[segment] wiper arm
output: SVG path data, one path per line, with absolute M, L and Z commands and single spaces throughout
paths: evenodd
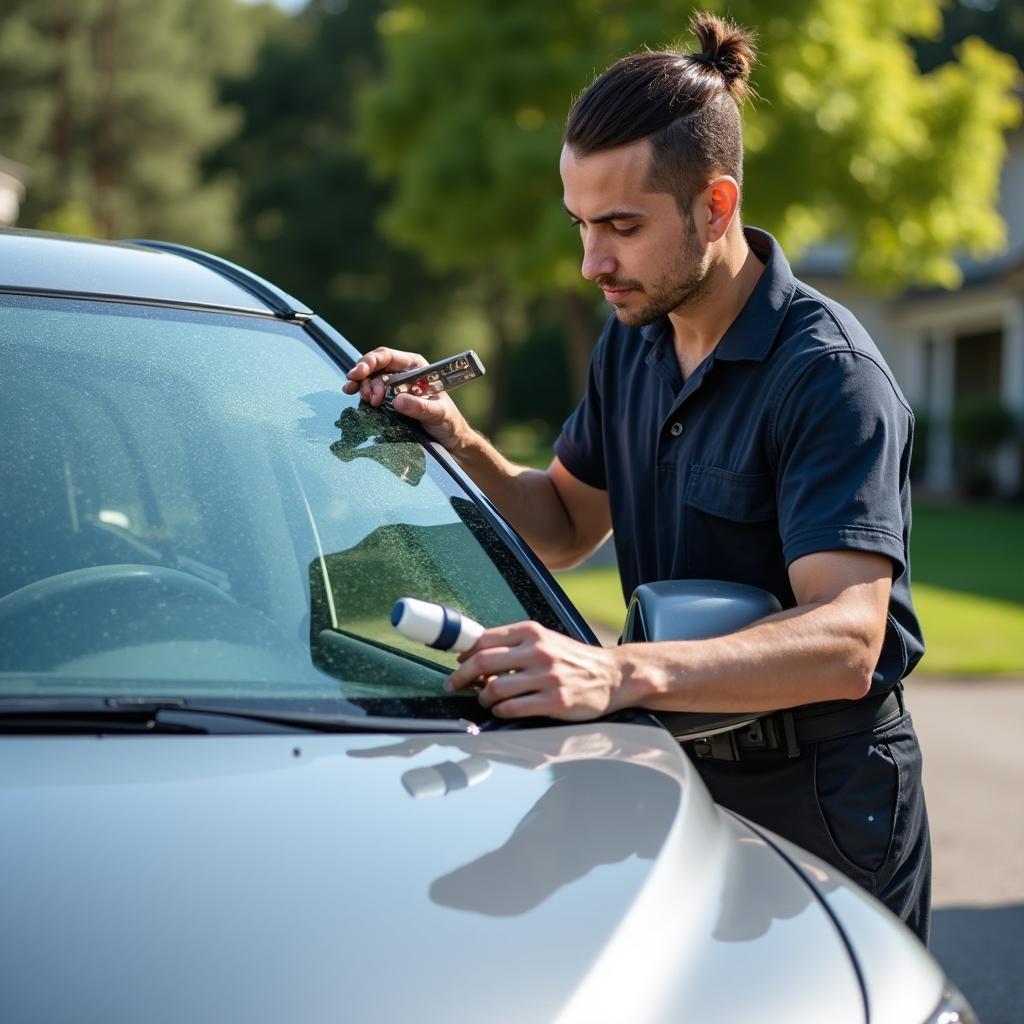
M 207 715 L 238 719 L 248 722 L 279 726 L 294 731 L 349 733 L 427 733 L 446 732 L 474 734 L 480 730 L 476 724 L 464 719 L 416 719 L 412 718 L 295 711 L 277 711 L 254 708 L 223 708 L 188 703 L 183 707 L 159 710 L 161 720 L 168 720 L 174 716 L 185 716 L 186 720 L 194 716 Z
M 308 732 L 339 733 L 433 733 L 437 732 L 476 733 L 479 727 L 467 720 L 425 719 L 295 711 L 278 711 L 247 707 L 225 707 L 192 703 L 182 698 L 157 699 L 111 697 L 90 699 L 58 700 L 51 698 L 22 698 L 0 701 L 0 732 L 52 733 L 57 732 L 116 732 L 191 733 L 198 734 Z
M 89 698 L 56 699 L 51 698 L 17 698 L 0 701 L 0 733 L 56 734 L 81 733 L 87 734 L 106 733 L 204 733 L 208 731 L 198 722 L 188 725 L 172 722 L 158 722 L 158 714 L 164 709 L 180 709 L 185 701 L 141 701 L 122 704 L 117 699 Z

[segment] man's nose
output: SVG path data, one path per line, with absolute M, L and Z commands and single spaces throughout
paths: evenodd
M 617 264 L 612 254 L 603 247 L 596 244 L 589 244 L 585 240 L 584 245 L 584 254 L 581 269 L 582 276 L 588 280 L 596 280 L 601 277 L 614 274 Z

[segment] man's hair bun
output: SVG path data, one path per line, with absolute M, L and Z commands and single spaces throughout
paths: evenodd
M 742 186 L 743 158 L 741 104 L 752 92 L 747 81 L 756 57 L 752 34 L 725 19 L 706 13 L 696 13 L 689 24 L 701 46 L 700 52 L 687 53 L 677 48 L 655 51 L 645 50 L 622 57 L 594 81 L 574 103 L 567 122 L 564 142 L 577 158 L 649 138 L 652 150 L 647 183 L 652 190 L 674 194 L 684 212 L 713 175 L 728 174 Z
M 747 81 L 757 56 L 752 34 L 731 22 L 705 11 L 693 15 L 690 27 L 701 46 L 701 52 L 688 55 L 690 60 L 721 75 L 730 94 L 739 105 L 751 92 Z

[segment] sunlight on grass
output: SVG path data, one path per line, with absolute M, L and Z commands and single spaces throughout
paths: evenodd
M 925 584 L 915 584 L 913 590 L 915 605 L 925 632 L 927 652 L 917 670 L 917 674 L 952 675 L 1024 674 L 1024 605 Z M 612 567 L 557 574 L 560 584 L 588 621 L 617 631 L 621 629 L 625 610 L 616 569 Z
M 926 654 L 916 672 L 924 674 L 1024 674 L 1024 605 L 916 583 L 913 587 L 914 602 L 925 632 Z
M 557 580 L 570 599 L 589 622 L 618 632 L 621 628 L 625 617 L 625 608 L 617 568 L 613 567 L 586 569 L 554 574 Z

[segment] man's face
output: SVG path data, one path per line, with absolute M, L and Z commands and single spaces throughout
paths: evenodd
M 651 151 L 649 140 L 640 141 L 578 158 L 568 147 L 563 147 L 560 168 L 564 190 L 563 203 L 573 223 L 579 225 L 584 251 L 582 275 L 600 286 L 620 321 L 631 326 L 645 325 L 669 313 L 694 304 L 705 291 L 709 279 L 710 259 L 690 217 L 682 218 L 674 195 L 649 190 L 648 167 Z

